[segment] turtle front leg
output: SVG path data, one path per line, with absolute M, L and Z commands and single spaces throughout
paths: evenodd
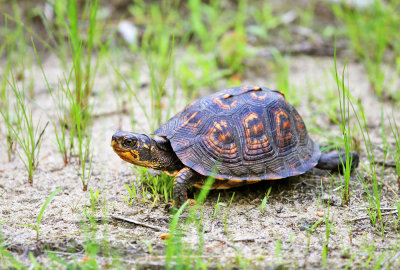
M 180 207 L 183 202 L 184 202 L 188 199 L 187 194 L 187 190 L 197 182 L 201 180 L 202 177 L 196 172 L 188 167 L 185 167 L 179 171 L 175 178 L 174 183 L 174 187 L 173 194 L 175 201 L 174 206 L 176 207 Z

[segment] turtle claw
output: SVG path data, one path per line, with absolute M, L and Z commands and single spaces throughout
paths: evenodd
M 172 214 L 174 214 L 178 211 L 180 206 L 182 206 L 182 204 L 178 204 L 178 206 L 175 202 L 175 200 L 170 200 L 165 206 L 165 210 Z M 192 199 L 188 199 L 186 200 L 188 205 L 192 206 L 196 205 L 196 200 Z
M 174 214 L 176 213 L 178 209 L 175 205 L 175 200 L 170 200 L 168 203 L 167 205 L 166 203 L 165 210 L 167 210 L 169 213 Z
M 188 199 L 187 202 L 188 200 L 188 205 L 192 206 L 196 205 L 196 200 L 194 199 Z

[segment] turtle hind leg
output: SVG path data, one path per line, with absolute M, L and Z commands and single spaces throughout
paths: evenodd
M 179 207 L 188 199 L 187 194 L 187 190 L 196 183 L 202 180 L 204 177 L 188 167 L 184 167 L 184 168 L 180 170 L 176 176 L 174 181 L 174 185 L 173 196 L 175 201 L 174 203 L 174 207 Z
M 326 170 L 337 171 L 343 172 L 344 167 L 343 169 L 342 160 L 344 165 L 345 163 L 346 165 L 346 153 L 344 152 L 340 153 L 336 152 L 329 152 L 331 153 L 322 154 L 316 166 L 317 168 Z M 350 152 L 351 171 L 353 171 L 358 166 L 359 162 L 359 156 L 357 152 Z

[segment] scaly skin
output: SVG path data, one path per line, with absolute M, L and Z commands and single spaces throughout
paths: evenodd
M 326 170 L 343 172 L 343 171 L 342 160 L 344 165 L 345 163 L 346 165 L 346 153 L 344 152 L 340 153 L 340 154 L 336 152 L 329 152 L 331 153 L 322 154 L 316 166 L 317 168 Z M 351 170 L 353 170 L 358 167 L 359 161 L 359 157 L 358 153 L 354 152 L 350 152 Z
M 179 171 L 176 176 L 174 182 L 174 189 L 173 194 L 175 199 L 175 203 L 177 207 L 180 207 L 183 202 L 187 201 L 188 197 L 187 196 L 187 190 L 196 183 L 200 181 L 205 177 L 199 174 L 193 170 L 187 167 L 185 167 Z

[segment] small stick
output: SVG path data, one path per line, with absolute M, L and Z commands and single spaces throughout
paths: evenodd
M 297 217 L 297 215 L 293 215 L 283 216 L 276 215 L 276 217 L 281 218 L 292 218 Z
M 393 210 L 397 210 L 397 208 L 392 208 L 394 207 L 390 208 L 380 208 L 380 210 L 384 211 Z M 369 209 L 367 207 L 364 207 L 360 208 L 356 208 L 353 210 L 364 210 Z
M 54 168 L 53 168 L 48 171 L 52 172 L 55 172 L 63 170 L 67 165 L 68 164 L 65 164 L 60 167 Z
M 396 196 L 398 195 L 391 186 L 386 183 L 386 182 L 382 180 L 382 183 Z
M 343 185 L 340 186 L 332 190 L 332 192 L 335 192 L 341 189 L 342 187 L 343 189 Z
M 213 240 L 221 242 L 223 244 L 225 244 L 230 247 L 234 249 L 235 250 L 237 250 L 237 248 L 232 244 L 228 242 L 228 240 L 221 239 L 217 238 L 210 238 L 210 240 Z
M 165 232 L 169 232 L 169 231 L 163 228 L 156 226 L 151 225 L 134 220 L 130 219 L 120 216 L 111 214 L 111 217 L 115 219 L 123 221 L 137 225 L 145 227 L 158 231 Z
M 369 216 L 363 216 L 365 217 L 361 217 L 355 218 L 350 220 L 350 222 L 358 221 L 363 219 L 367 219 L 371 217 Z M 396 211 L 398 210 L 384 213 L 380 214 L 383 216 L 385 215 L 389 215 L 397 213 L 399 213 Z
M 387 162 L 386 162 L 382 160 L 374 161 L 377 162 L 375 163 L 387 167 L 391 167 L 396 168 L 396 164 L 395 163 Z
M 67 255 L 72 256 L 78 254 L 82 254 L 84 253 L 84 249 L 81 250 L 77 251 L 79 252 L 69 252 L 57 251 L 47 250 L 47 252 L 61 255 Z
M 225 244 L 226 243 L 223 242 L 219 243 L 216 245 L 206 248 L 204 251 L 207 252 L 213 249 L 221 246 Z
M 258 239 L 260 239 L 260 237 L 255 237 L 253 238 L 244 238 L 234 239 L 231 241 L 236 242 L 253 242 Z

